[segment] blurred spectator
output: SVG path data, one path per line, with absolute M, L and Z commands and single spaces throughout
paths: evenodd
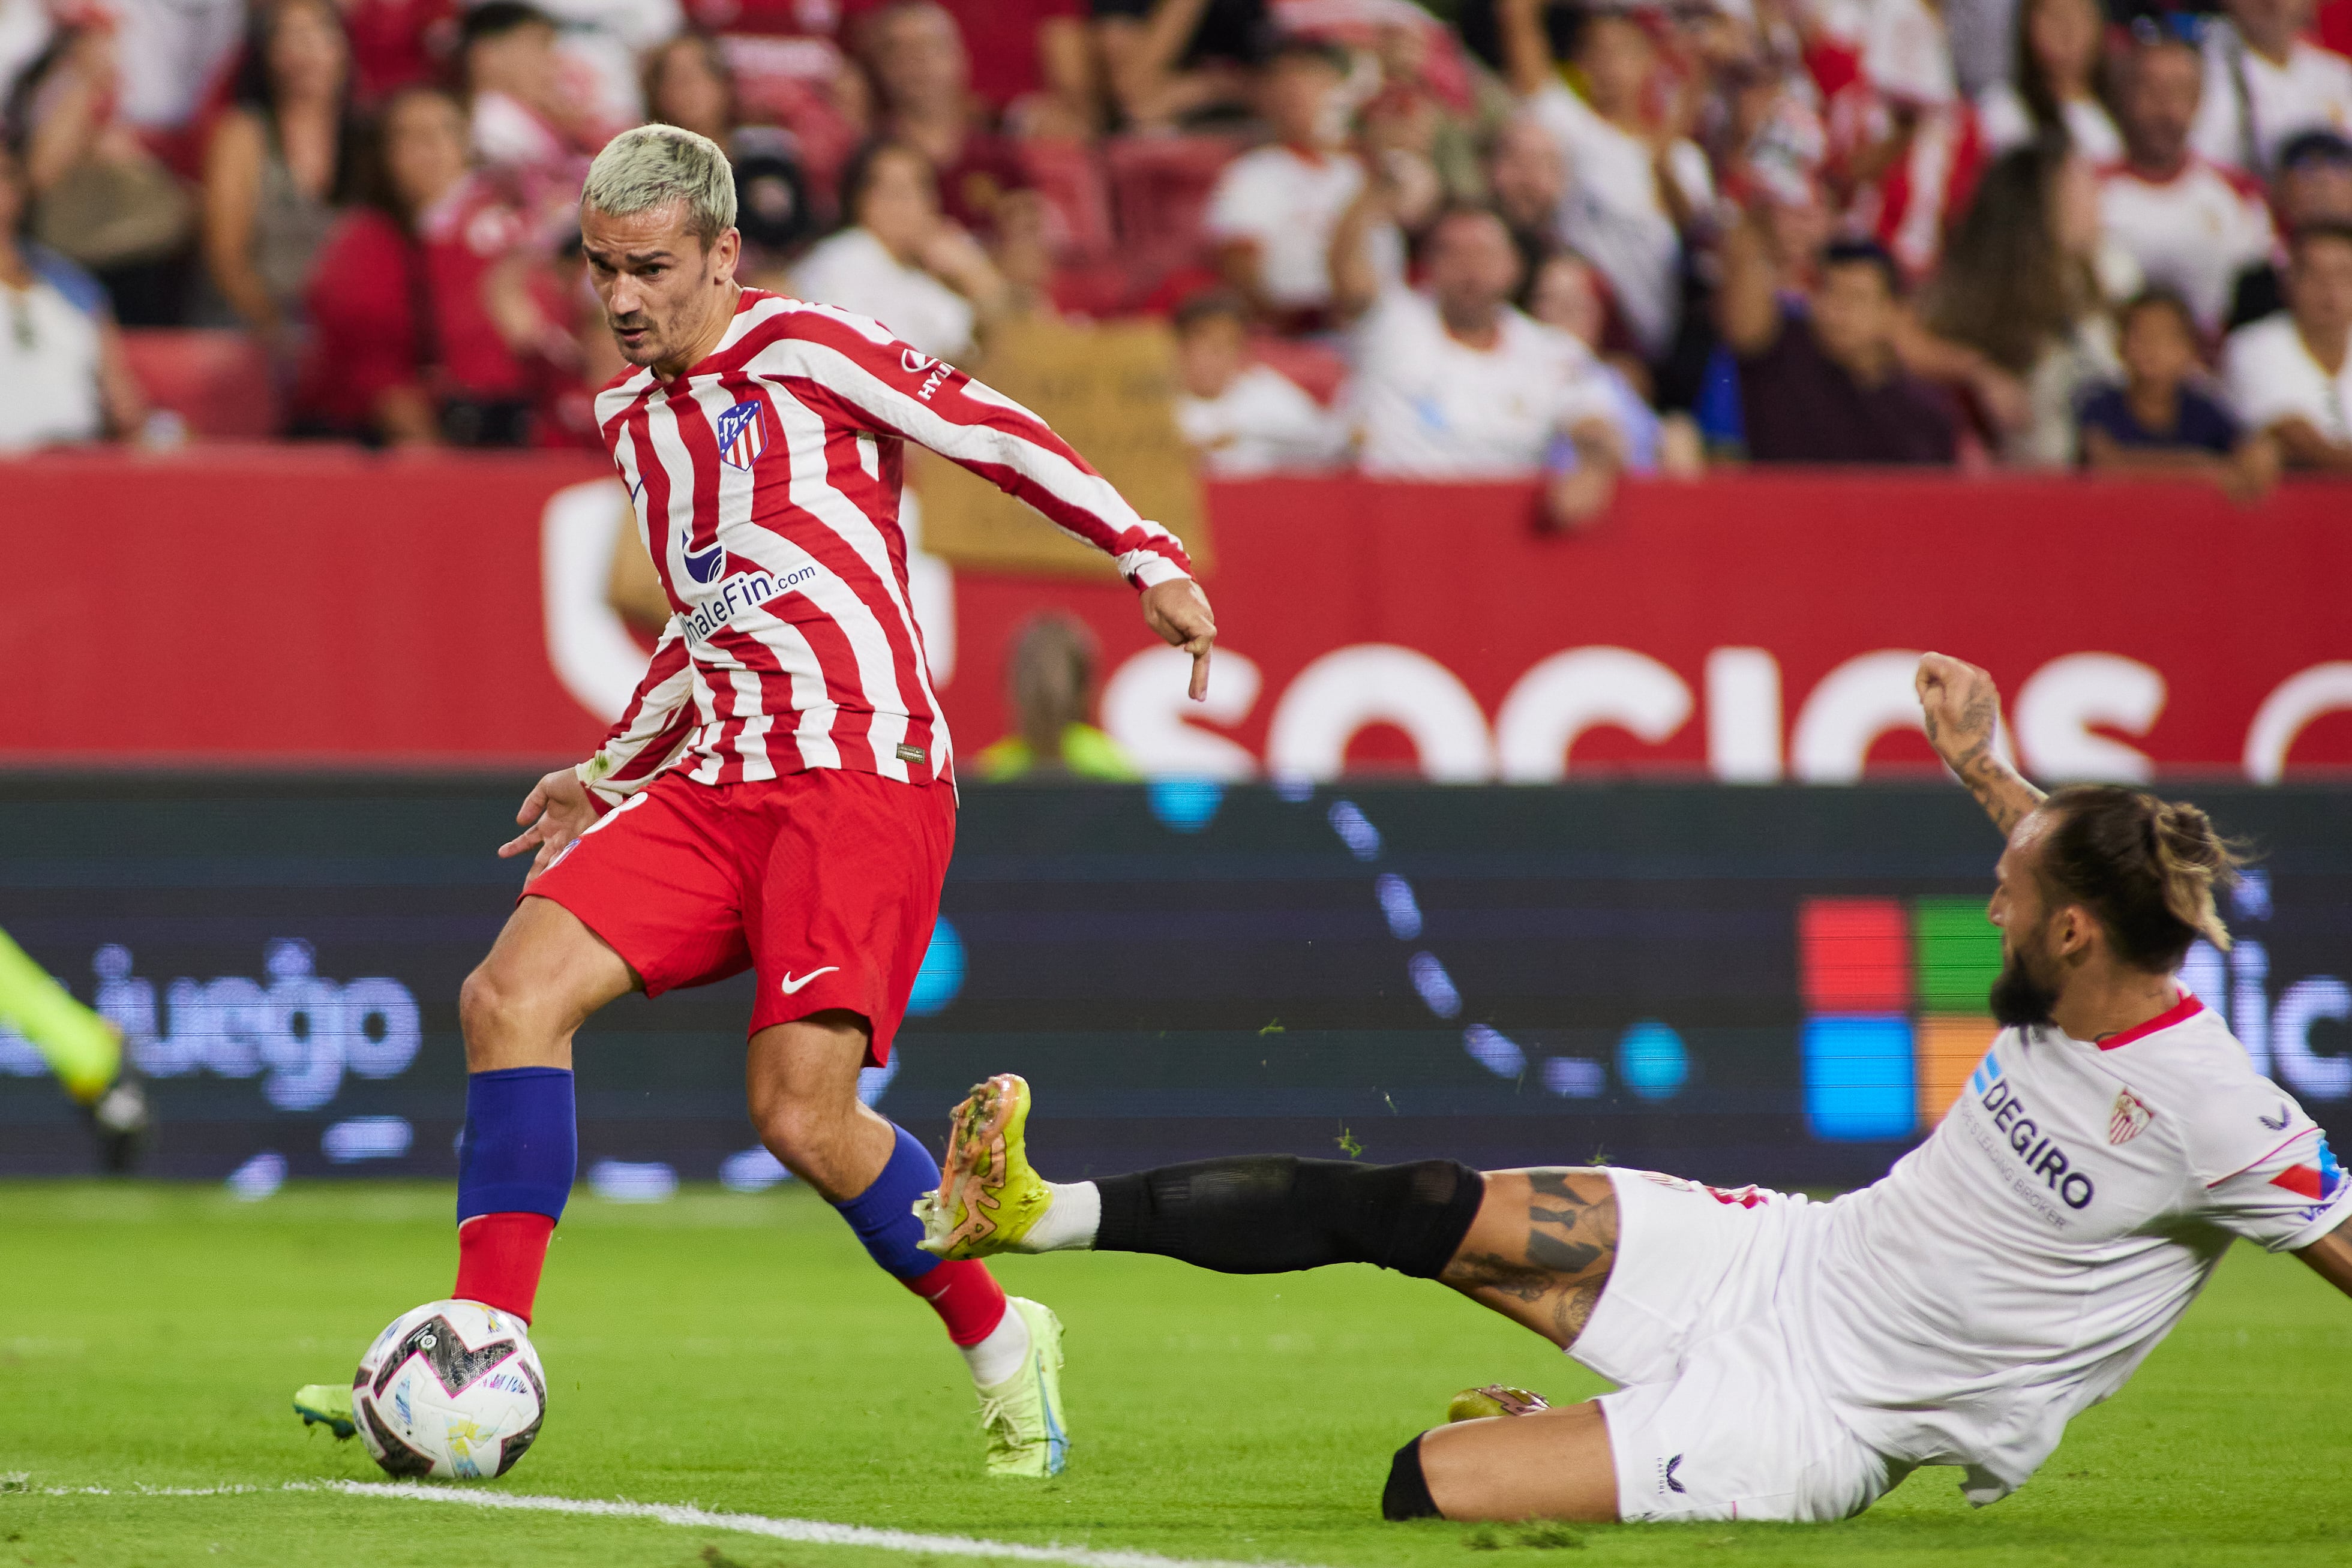
M 2079 421 L 2082 461 L 2093 470 L 2149 474 L 2191 474 L 2212 479 L 2241 498 L 2253 499 L 2275 482 L 2275 447 L 2264 435 L 2246 434 L 2235 418 L 2196 382 L 2203 377 L 2197 325 L 2186 304 L 2175 293 L 2146 291 L 2124 305 L 2118 314 L 2123 380 L 2095 387 L 2082 403 Z
M 122 93 L 115 34 L 97 26 L 59 32 L 16 85 L 5 118 L 34 196 L 31 235 L 47 246 L 99 276 L 119 320 L 131 326 L 176 326 L 182 318 L 186 279 L 184 255 L 194 226 L 194 205 L 175 176 L 146 149 L 133 128 L 120 117 Z
M 1488 201 L 1511 233 L 1528 278 L 1532 279 L 1537 264 L 1558 245 L 1558 224 L 1568 189 L 1568 167 L 1559 145 L 1536 119 L 1523 111 L 1509 118 L 1495 135 L 1486 160 L 1485 172 Z
M 2100 99 L 2104 20 L 2097 0 L 2022 0 L 2017 7 L 2011 75 L 1984 92 L 1977 106 L 1990 150 L 1998 154 L 2039 138 L 2061 134 L 2095 164 L 2109 163 L 2123 156 L 2122 137 Z
M 486 171 L 512 179 L 528 204 L 565 193 L 573 201 L 592 152 L 592 132 L 579 104 L 566 98 L 556 50 L 557 28 L 548 14 L 520 0 L 486 0 L 463 15 L 459 60 L 470 112 L 469 139 L 474 156 Z
M 936 0 L 891 0 L 866 18 L 861 29 L 862 54 L 877 89 L 879 134 L 921 152 L 936 172 L 942 209 L 952 221 L 980 235 L 992 233 L 1006 194 L 1027 184 L 1013 149 L 989 128 L 982 105 L 971 91 L 964 40 L 954 17 Z
M 959 28 L 969 57 L 969 88 L 1010 134 L 1083 140 L 1100 131 L 1103 113 L 1087 0 L 940 0 Z
M 2120 367 L 2095 263 L 2100 239 L 2099 190 L 2088 161 L 2060 140 L 2038 141 L 2007 153 L 1989 168 L 1926 293 L 1926 324 L 1942 337 L 1974 350 L 2024 384 L 2025 420 L 2002 436 L 2000 456 L 2013 465 L 2068 467 L 2076 462 L 2074 410 L 2085 389 L 2114 378 Z
M 2286 288 L 2289 309 L 2241 329 L 2230 337 L 2224 358 L 2224 382 L 2233 411 L 2245 425 L 2273 437 L 2289 466 L 2326 471 L 2352 472 L 2352 225 L 2315 225 L 2298 230 L 2290 241 Z
M 338 0 L 352 57 L 354 100 L 363 108 L 373 108 L 399 89 L 430 82 L 439 76 L 439 55 L 453 43 L 456 34 L 456 0 Z
M 678 0 L 532 0 L 556 25 L 555 50 L 562 96 L 573 117 L 576 133 L 592 155 L 613 134 L 645 119 L 640 64 L 646 52 L 682 31 L 686 21 Z
M 0 141 L 0 301 L 6 318 L 0 325 L 0 454 L 55 444 L 86 442 L 142 430 L 148 417 L 143 397 L 130 370 L 102 290 L 89 275 L 53 252 L 18 239 L 30 190 L 16 153 Z
M 1328 467 L 1343 455 L 1349 437 L 1345 419 L 1323 408 L 1307 392 L 1270 366 L 1249 361 L 1248 311 L 1244 300 L 1227 291 L 1211 290 L 1187 300 L 1174 314 L 1180 392 L 1174 407 L 1178 426 L 1209 472 L 1223 478 Z
M 972 759 L 978 778 L 990 783 L 1058 777 L 1125 783 L 1143 777 L 1116 741 L 1087 721 L 1093 711 L 1097 644 L 1085 625 L 1066 612 L 1049 612 L 1034 618 L 1023 630 L 1007 664 L 1008 696 L 1016 728 L 984 748 Z
M 46 50 L 55 36 L 56 26 L 48 0 L 0 0 L 0 93 L 4 93 L 20 73 Z
M 1797 290 L 1796 262 L 1784 243 L 1753 217 L 1727 235 L 1722 250 L 1724 279 L 1717 298 L 1721 332 L 1737 361 L 1748 455 L 1758 463 L 1951 464 L 1958 451 L 1952 413 L 1940 393 L 1910 374 L 1896 350 L 1903 327 L 1902 277 L 1894 257 L 1874 241 L 1842 241 L 1822 249 L 1811 287 L 1784 299 L 1783 289 Z
M 2315 130 L 2293 137 L 2282 147 L 2271 187 L 2271 209 L 2278 226 L 2290 233 L 2309 224 L 2352 224 L 2352 140 L 2333 131 Z M 2231 330 L 2285 308 L 2280 265 L 2273 255 L 2242 271 L 2233 284 L 2227 323 Z
M 279 0 L 256 14 L 230 107 L 216 120 L 206 155 L 204 185 L 204 252 L 213 284 L 226 307 L 260 338 L 275 361 L 289 361 L 299 350 L 293 336 L 302 319 L 302 296 L 313 262 L 352 175 L 350 52 L 332 0 Z
M 1218 246 L 1219 273 L 1263 319 L 1297 329 L 1321 324 L 1334 304 L 1333 249 L 1343 217 L 1367 187 L 1367 172 L 1361 160 L 1342 146 L 1343 57 L 1328 47 L 1292 39 L 1282 45 L 1265 68 L 1259 96 L 1262 113 L 1276 140 L 1233 161 L 1221 173 L 1209 199 L 1205 222 Z M 1392 227 L 1375 217 L 1364 234 L 1360 252 L 1381 287 L 1402 276 L 1402 245 Z
M 1860 31 L 1842 42 L 1852 78 L 1830 96 L 1824 109 L 1828 154 L 1823 172 L 1847 227 L 1875 236 L 1910 281 L 1923 279 L 1934 270 L 1943 238 L 1964 209 L 1985 159 L 1985 143 L 1977 116 L 1958 92 L 1939 12 L 1927 0 L 1875 0 L 1860 12 Z
M 86 24 L 111 26 L 119 68 L 117 117 L 125 124 L 150 134 L 177 131 L 196 120 L 218 87 L 245 33 L 247 0 L 105 0 L 96 6 L 58 5 L 60 16 L 79 15 Z
M 512 351 L 488 310 L 486 287 L 490 271 L 523 240 L 523 225 L 493 187 L 469 174 L 466 118 L 457 100 L 435 89 L 407 89 L 389 99 L 362 166 L 364 204 L 342 217 L 322 247 L 307 298 L 313 335 L 295 400 L 295 434 L 400 444 L 519 445 L 529 443 L 540 371 Z
M 1558 78 L 1540 13 L 1542 0 L 1507 0 L 1498 9 L 1508 83 L 1562 150 L 1570 183 L 1560 226 L 1565 240 L 1601 269 L 1645 359 L 1663 357 L 1674 340 L 1681 315 L 1684 231 L 1714 204 L 1714 190 L 1706 159 L 1685 131 L 1691 106 L 1685 95 L 1676 120 L 1663 120 L 1652 111 L 1660 82 L 1658 52 L 1642 25 L 1627 14 L 1589 12 L 1578 33 L 1574 59 L 1586 97 L 1579 98 Z
M 1091 0 L 1095 34 L 1114 109 L 1129 129 L 1152 129 L 1244 110 L 1250 106 L 1254 71 L 1265 63 L 1275 37 L 1268 0 Z
M 1644 401 L 1631 375 L 1602 350 L 1609 320 L 1606 284 L 1595 267 L 1571 251 L 1553 251 L 1538 265 L 1532 285 L 1525 290 L 1528 314 L 1540 324 L 1565 332 L 1595 354 L 1601 377 L 1609 391 L 1617 424 L 1624 438 L 1626 465 L 1636 473 L 1661 472 L 1682 477 L 1695 476 L 1704 466 L 1697 428 L 1685 413 L 1662 417 Z
M 744 246 L 738 268 L 739 278 L 759 287 L 780 285 L 786 262 L 814 232 L 814 219 L 808 183 L 791 134 L 773 127 L 742 125 L 737 84 L 722 47 L 709 35 L 687 32 L 651 50 L 645 64 L 645 92 L 650 120 L 691 130 L 727 148 L 733 166 L 738 201 L 738 225 Z
M 1628 452 L 1607 373 L 1583 344 L 1563 332 L 1538 324 L 1507 303 L 1518 284 L 1519 259 L 1502 220 L 1483 208 L 1457 207 L 1440 214 L 1424 240 L 1425 292 L 1392 287 L 1354 330 L 1361 470 L 1377 476 L 1423 479 L 1546 478 L 1545 513 L 1555 526 L 1575 527 L 1606 509 Z
M 969 359 L 982 329 L 1006 312 L 1008 292 L 1004 280 L 976 240 L 942 215 L 931 165 L 918 149 L 886 140 L 868 144 L 850 163 L 842 181 L 845 226 L 812 249 L 792 271 L 798 297 L 871 316 L 919 351 L 940 360 Z
M 2219 162 L 2263 175 L 2285 141 L 2301 131 L 2322 127 L 2352 133 L 2352 63 L 2301 37 L 2312 23 L 2316 0 L 2225 0 L 2226 18 L 2207 24 L 2202 54 L 2206 90 L 2192 138 L 2198 151 Z
M 2234 170 L 2224 169 L 2189 148 L 2189 131 L 2197 117 L 2202 71 L 2199 54 L 2179 41 L 2160 36 L 2135 46 L 2123 64 L 2117 100 L 2126 161 L 2102 174 L 2101 220 L 2107 238 L 2137 262 L 2149 283 L 2176 291 L 2189 304 L 2202 331 L 2213 334 L 2222 322 L 2233 281 L 2242 269 L 2268 258 L 2273 240 L 2271 218 L 2258 185 Z

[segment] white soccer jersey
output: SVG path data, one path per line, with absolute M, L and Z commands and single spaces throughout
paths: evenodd
M 2312 1245 L 2352 1213 L 2352 1189 L 2318 1130 L 2292 1097 L 2260 1075 L 2221 1019 L 2185 992 L 2178 1005 L 2143 1027 L 2090 1044 L 2050 1028 L 2003 1030 L 1938 1130 L 1881 1181 L 1815 1211 L 1783 1278 L 1801 1331 L 1790 1336 L 1837 1413 L 1862 1440 L 1900 1460 L 1968 1465 L 1967 1496 L 1989 1503 L 2021 1486 L 2056 1446 L 2071 1416 L 2114 1394 L 2190 1305 L 2235 1236 L 2279 1251 Z

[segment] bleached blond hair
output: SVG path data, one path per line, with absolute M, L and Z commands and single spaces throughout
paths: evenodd
M 707 247 L 736 224 L 737 204 L 732 168 L 727 153 L 715 142 L 688 130 L 664 124 L 648 124 L 617 134 L 593 160 L 583 184 L 582 203 L 609 216 L 629 216 L 679 201 L 686 203 L 688 230 Z

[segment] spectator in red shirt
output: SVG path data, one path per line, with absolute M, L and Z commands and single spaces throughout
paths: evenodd
M 1013 147 L 990 128 L 982 103 L 972 91 L 964 38 L 952 15 L 935 0 L 895 0 L 875 12 L 860 29 L 861 55 L 876 85 L 882 136 L 921 151 L 938 172 L 942 208 L 952 221 L 982 235 L 996 226 L 999 207 L 1008 193 L 1026 185 Z
M 434 89 L 409 89 L 387 102 L 363 182 L 368 202 L 340 222 L 322 250 L 308 295 L 314 336 L 296 396 L 294 434 L 399 444 L 514 445 L 527 444 L 542 371 L 511 350 L 486 308 L 485 286 L 491 269 L 524 238 L 521 221 L 468 166 L 465 114 L 453 98 Z

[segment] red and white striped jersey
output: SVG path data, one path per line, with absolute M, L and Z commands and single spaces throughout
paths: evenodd
M 1031 412 L 856 314 L 747 288 L 719 347 L 670 383 L 640 368 L 600 392 L 596 415 L 674 612 L 644 679 L 597 754 L 577 770 L 603 808 L 615 804 L 674 763 L 705 784 L 760 780 L 814 768 L 844 768 L 919 784 L 951 776 L 951 744 L 930 684 L 921 634 L 909 606 L 906 540 L 899 524 L 905 441 L 919 442 L 1029 503 L 1066 531 L 1111 555 L 1137 590 L 1191 574 L 1181 544 L 1166 528 L 1139 517 L 1113 487 Z

